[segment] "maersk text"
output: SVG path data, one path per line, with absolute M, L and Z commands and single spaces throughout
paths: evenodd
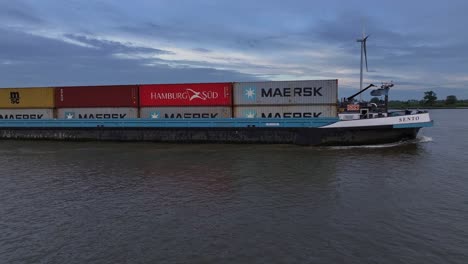
M 0 119 L 42 119 L 44 115 L 42 114 L 7 114 L 3 115 L 0 115 Z
M 283 113 L 261 113 L 262 118 L 316 118 L 321 116 L 322 112 L 317 112 L 319 113 L 313 112 L 285 112 Z
M 218 117 L 218 113 L 178 113 L 176 114 L 164 114 L 165 118 L 174 118 L 178 119 L 182 118 L 182 119 L 201 118 L 216 118 Z
M 114 113 L 116 114 L 78 114 L 78 119 L 122 119 L 126 118 L 127 114 L 118 114 Z
M 322 87 L 305 87 L 301 88 L 276 88 L 262 89 L 261 92 L 261 97 L 305 97 L 318 96 L 322 96 L 321 91 Z

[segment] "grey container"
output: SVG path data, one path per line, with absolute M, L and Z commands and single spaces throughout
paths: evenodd
M 54 109 L 0 109 L 0 120 L 6 120 L 4 119 L 12 120 L 10 119 L 27 120 L 51 119 L 55 118 L 54 117 Z
M 114 108 L 59 108 L 57 112 L 57 117 L 60 119 L 131 119 L 138 118 L 138 108 L 120 107 Z
M 257 82 L 244 82 L 234 83 L 234 97 L 233 101 L 234 105 L 277 105 L 284 104 L 295 105 L 304 104 L 308 105 L 315 104 L 331 104 L 337 102 L 338 94 L 338 80 L 334 79 L 335 80 L 318 80 L 296 81 L 279 81 Z
M 140 109 L 140 117 L 143 118 L 157 119 L 174 118 L 187 119 L 212 118 L 232 118 L 232 107 L 146 107 Z
M 264 106 L 234 106 L 234 117 L 237 118 L 306 118 L 329 117 L 337 117 L 337 109 L 336 104 L 331 105 L 286 105 Z

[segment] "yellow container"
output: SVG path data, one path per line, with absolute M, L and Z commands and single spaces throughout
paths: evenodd
M 55 88 L 0 88 L 0 108 L 54 108 L 55 104 L 54 97 Z

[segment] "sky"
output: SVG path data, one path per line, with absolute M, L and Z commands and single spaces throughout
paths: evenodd
M 367 45 L 369 71 L 364 73 L 364 85 L 393 81 L 392 100 L 422 99 L 424 91 L 433 90 L 441 100 L 452 93 L 460 99 L 468 99 L 468 36 L 466 29 L 468 22 L 468 1 L 455 0 L 441 1 L 430 0 L 420 1 L 397 0 L 387 1 L 363 0 L 358 1 L 262 0 L 140 0 L 126 1 L 104 0 L 0 0 L 0 87 L 18 87 L 115 84 L 170 83 L 270 80 L 339 79 L 340 97 L 347 96 L 359 90 L 360 44 L 355 41 L 365 33 L 370 35 Z

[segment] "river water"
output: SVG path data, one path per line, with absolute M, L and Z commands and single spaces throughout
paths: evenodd
M 410 143 L 367 147 L 325 148 L 278 145 L 190 145 L 133 143 L 90 143 L 11 141 L 0 141 L 0 263 L 468 263 L 468 110 L 435 110 L 430 113 L 435 121 L 435 127 L 422 129 L 419 139 Z

